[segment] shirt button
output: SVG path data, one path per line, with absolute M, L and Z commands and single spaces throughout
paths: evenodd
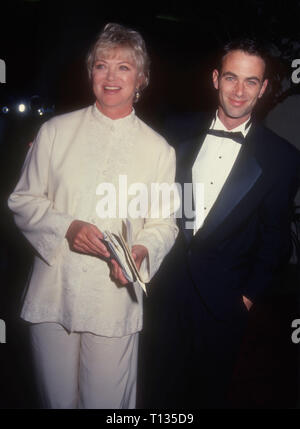
M 212 180 L 210 183 L 211 184 L 213 184 Z
M 217 157 L 220 159 L 223 157 L 221 156 Z
M 83 268 L 82 266 L 82 271 L 85 272 L 87 272 L 87 267 L 85 265 Z

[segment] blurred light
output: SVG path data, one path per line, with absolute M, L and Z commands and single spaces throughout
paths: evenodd
M 16 115 L 20 118 L 27 119 L 34 118 L 34 117 L 40 121 L 44 121 L 48 117 L 52 116 L 55 111 L 55 106 L 49 103 L 49 101 L 44 99 L 40 96 L 36 95 L 29 97 L 25 96 L 9 96 L 9 101 L 3 100 L 0 104 L 0 116 L 6 115 L 10 117 Z
M 18 108 L 19 112 L 23 113 L 24 111 L 25 113 L 26 108 L 25 104 L 22 103 L 18 105 Z

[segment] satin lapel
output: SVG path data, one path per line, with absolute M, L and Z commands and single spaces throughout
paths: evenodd
M 254 185 L 262 173 L 262 169 L 256 160 L 253 154 L 254 146 L 253 142 L 254 138 L 252 129 L 249 133 L 241 149 L 234 165 L 216 201 L 206 219 L 202 227 L 194 237 L 198 237 L 202 240 L 209 236 L 228 216 Z
M 178 165 L 177 170 L 179 173 L 176 181 L 180 183 L 182 192 L 182 215 L 179 219 L 179 224 L 188 243 L 190 242 L 193 236 L 193 229 L 192 225 L 194 220 L 194 205 L 192 189 L 192 167 L 206 136 L 206 127 L 197 137 L 189 141 L 184 144 L 186 148 L 182 157 L 178 161 Z
M 188 228 L 194 220 L 193 213 L 189 213 L 184 207 L 184 202 L 185 200 L 193 211 L 194 209 L 193 196 L 191 191 L 192 181 L 192 167 L 201 147 L 206 136 L 207 131 L 213 118 L 213 114 L 205 114 L 200 118 L 196 116 L 190 117 L 185 126 L 187 127 L 187 132 L 192 137 L 180 145 L 177 151 L 176 158 L 177 156 L 177 168 L 176 181 L 181 185 L 182 193 L 182 206 L 181 211 L 182 215 L 179 219 L 179 225 L 184 234 L 184 235 L 188 245 L 193 237 L 193 228 Z

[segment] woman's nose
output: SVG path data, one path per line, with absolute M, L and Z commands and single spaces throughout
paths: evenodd
M 115 76 L 115 70 L 112 68 L 108 68 L 107 73 L 107 80 L 111 81 L 114 80 Z

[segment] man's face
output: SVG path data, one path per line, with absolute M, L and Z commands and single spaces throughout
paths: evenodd
M 226 118 L 238 119 L 242 122 L 249 117 L 257 101 L 263 94 L 267 86 L 268 81 L 264 78 L 265 64 L 262 58 L 258 56 L 249 54 L 240 50 L 236 50 L 228 53 L 223 59 L 222 67 L 220 73 L 216 68 L 213 72 L 213 82 L 215 87 L 218 91 L 219 101 L 219 114 Z

